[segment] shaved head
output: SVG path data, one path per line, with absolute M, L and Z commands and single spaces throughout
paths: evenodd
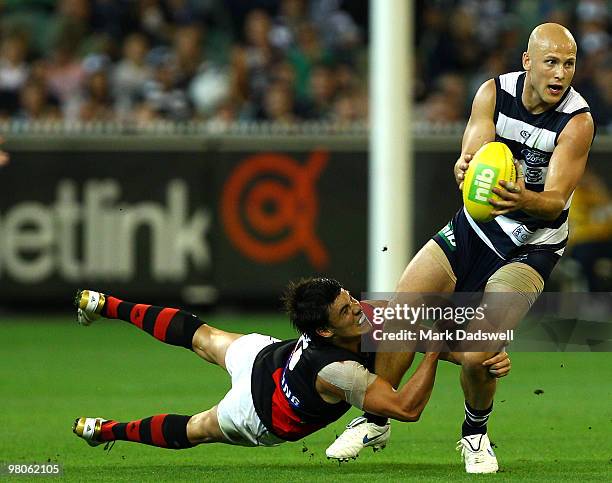
M 560 101 L 570 87 L 575 71 L 577 52 L 577 47 L 575 39 L 568 29 L 558 23 L 544 23 L 536 27 L 530 35 L 526 52 L 523 53 L 522 64 L 526 74 L 522 101 L 531 113 L 538 113 L 550 108 Z
M 562 25 L 554 23 L 544 23 L 536 27 L 531 33 L 529 38 L 527 51 L 530 56 L 535 55 L 537 51 L 554 50 L 561 50 L 576 53 L 577 49 L 576 41 L 570 31 Z

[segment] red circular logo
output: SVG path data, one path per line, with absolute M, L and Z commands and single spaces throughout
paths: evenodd
M 328 152 L 314 151 L 304 166 L 286 155 L 268 153 L 255 155 L 246 159 L 232 172 L 223 189 L 221 208 L 221 218 L 230 241 L 241 252 L 253 260 L 263 263 L 278 263 L 289 259 L 301 250 L 305 252 L 312 265 L 319 270 L 328 264 L 328 255 L 322 243 L 316 236 L 314 229 L 318 213 L 318 201 L 315 189 L 315 183 L 328 160 Z

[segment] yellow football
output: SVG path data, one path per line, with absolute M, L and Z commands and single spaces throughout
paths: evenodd
M 498 181 L 503 180 L 516 182 L 516 172 L 512 152 L 503 142 L 491 142 L 482 146 L 475 154 L 470 162 L 464 180 L 462 191 L 464 205 L 471 216 L 474 220 L 482 222 L 491 221 L 494 217 L 490 214 L 495 208 L 489 203 L 489 199 L 500 200 L 499 196 L 492 192 L 493 187 L 501 187 Z

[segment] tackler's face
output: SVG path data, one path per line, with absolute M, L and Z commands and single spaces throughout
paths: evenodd
M 359 301 L 352 297 L 347 290 L 343 289 L 329 308 L 329 322 L 328 330 L 331 336 L 339 338 L 346 338 L 359 337 L 363 334 L 371 331 L 371 325 L 363 312 Z
M 552 39 L 546 42 L 541 42 L 530 51 L 523 54 L 523 66 L 530 74 L 531 85 L 543 102 L 547 104 L 557 104 L 571 84 L 575 73 L 576 59 L 576 46 L 571 42 L 556 42 Z

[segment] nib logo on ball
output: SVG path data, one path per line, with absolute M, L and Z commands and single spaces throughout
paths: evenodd
M 476 176 L 470 190 L 469 198 L 476 203 L 488 204 L 488 200 L 491 194 L 491 190 L 497 178 L 498 170 L 489 166 L 481 164 L 482 165 L 477 166 Z

